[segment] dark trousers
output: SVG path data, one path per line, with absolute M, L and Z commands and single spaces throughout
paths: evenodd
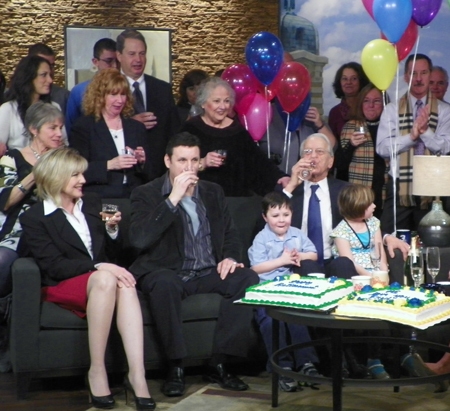
M 332 277 L 336 277 L 340 278 L 349 279 L 353 276 L 358 275 L 354 263 L 349 258 L 345 257 L 339 257 L 335 259 L 332 258 L 324 261 L 324 266 L 322 266 L 318 263 L 310 260 L 302 261 L 302 264 L 308 262 L 307 273 L 324 273 L 327 278 Z
M 169 360 L 181 359 L 187 355 L 182 329 L 181 306 L 182 300 L 191 295 L 206 293 L 217 293 L 224 297 L 220 306 L 220 310 L 213 343 L 213 354 L 222 354 L 241 357 L 247 355 L 250 325 L 253 317 L 253 308 L 234 304 L 233 302 L 243 297 L 247 288 L 258 283 L 259 279 L 255 272 L 247 268 L 237 268 L 234 273 L 228 275 L 223 281 L 215 268 L 210 275 L 198 277 L 186 282 L 182 281 L 175 271 L 168 269 L 160 269 L 147 275 L 139 280 L 139 287 L 149 298 L 150 309 L 158 332 L 161 343 Z
M 399 206 L 399 184 L 397 179 L 396 189 L 397 193 L 394 197 L 393 180 L 390 176 L 387 184 L 386 197 L 381 218 L 380 217 L 382 231 L 388 233 L 394 233 L 395 228 L 402 229 L 408 229 L 412 231 L 416 231 L 420 220 L 427 214 L 428 210 L 422 210 L 419 205 L 409 207 Z M 397 203 L 396 214 L 396 228 L 394 225 L 394 198 Z M 416 204 L 420 204 L 420 197 L 416 197 Z
M 280 349 L 292 344 L 304 343 L 312 341 L 311 340 L 308 329 L 306 326 L 295 324 L 289 324 L 284 322 L 280 322 L 280 326 L 279 345 Z M 255 312 L 255 319 L 258 325 L 269 357 L 269 361 L 267 363 L 267 371 L 272 373 L 272 366 L 270 362 L 270 357 L 273 353 L 272 342 L 272 318 L 266 314 L 266 310 L 263 308 L 258 308 Z M 292 356 L 287 354 L 279 359 L 279 365 L 282 367 L 288 367 L 294 370 L 299 370 L 306 362 L 319 362 L 314 347 L 309 347 L 301 350 L 295 350 Z

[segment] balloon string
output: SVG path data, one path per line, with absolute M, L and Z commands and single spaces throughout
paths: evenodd
M 289 112 L 288 115 L 288 119 L 286 123 L 285 132 L 284 144 L 283 153 L 283 159 L 287 159 L 286 160 L 285 172 L 288 173 L 288 169 L 287 162 L 288 164 L 287 151 L 287 146 L 288 132 L 289 116 Z
M 248 132 L 248 126 L 247 119 L 245 114 L 243 114 L 244 124 L 245 127 Z
M 269 119 L 270 103 L 268 100 L 268 92 L 267 85 L 265 85 L 265 98 L 268 105 L 268 108 L 266 112 L 266 129 L 267 141 L 268 157 L 270 160 L 270 152 L 271 154 L 270 145 L 270 138 L 269 123 Z

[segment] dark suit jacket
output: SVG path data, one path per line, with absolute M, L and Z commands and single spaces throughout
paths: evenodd
M 100 216 L 101 202 L 95 194 L 86 194 L 83 198 L 83 205 L 82 210 L 85 216 L 90 231 L 94 258 L 92 259 L 79 236 L 67 219 L 62 210 L 58 209 L 49 215 L 44 215 L 43 203 L 39 202 L 21 215 L 20 220 L 23 230 L 21 242 L 25 242 L 26 248 L 39 265 L 43 277 L 42 281 L 44 285 L 55 285 L 64 280 L 95 270 L 94 264 L 108 261 L 108 255 L 113 256 L 117 254 L 120 241 L 113 241 L 106 232 L 105 225 Z
M 332 214 L 332 224 L 334 228 L 343 218 L 340 214 L 338 206 L 338 198 L 340 191 L 346 186 L 350 184 L 344 181 L 332 178 L 328 178 L 328 184 L 330 195 Z M 292 200 L 293 209 L 292 226 L 299 228 L 301 228 L 302 224 L 303 211 L 304 195 L 304 184 L 302 184 L 293 191 L 293 195 Z
M 130 230 L 131 236 L 130 240 L 132 245 L 140 250 L 140 255 L 130 268 L 131 272 L 138 278 L 153 271 L 165 268 L 180 272 L 184 258 L 184 234 L 182 218 L 178 212 L 172 212 L 161 193 L 165 175 L 155 180 L 134 190 L 131 197 L 131 219 Z M 237 261 L 241 261 L 241 246 L 239 236 L 233 222 L 226 203 L 222 188 L 215 183 L 199 180 L 198 187 L 200 196 L 206 208 L 206 212 L 210 225 L 213 253 L 217 263 L 228 257 L 233 258 Z
M 176 124 L 173 124 L 173 115 L 175 108 L 171 85 L 166 82 L 151 76 L 145 74 L 144 78 L 146 86 L 146 108 L 148 112 L 152 112 L 157 118 L 157 125 L 153 128 L 147 131 L 148 137 L 148 142 L 150 146 L 150 155 L 149 160 L 153 165 L 154 177 L 161 176 L 165 171 L 165 166 L 163 160 L 167 143 L 171 136 L 176 130 Z
M 103 118 L 96 122 L 95 116 L 82 116 L 73 124 L 69 137 L 69 145 L 78 150 L 80 154 L 88 160 L 89 165 L 84 175 L 86 179 L 85 190 L 95 192 L 102 198 L 115 198 L 128 197 L 132 189 L 137 186 L 149 181 L 157 176 L 150 158 L 150 150 L 146 130 L 143 124 L 130 118 L 122 118 L 125 141 L 125 145 L 134 148 L 141 145 L 146 153 L 147 162 L 142 166 L 138 165 L 131 169 L 121 170 L 107 170 L 107 161 L 119 155 L 108 127 Z M 127 176 L 127 188 L 123 185 L 124 172 Z

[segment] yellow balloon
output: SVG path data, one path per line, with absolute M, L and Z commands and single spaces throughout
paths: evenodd
M 394 78 L 397 70 L 398 62 L 398 57 L 395 47 L 389 42 L 383 39 L 377 39 L 369 42 L 363 49 L 361 57 L 361 62 L 365 73 L 373 84 L 379 89 L 383 91 L 388 89 Z

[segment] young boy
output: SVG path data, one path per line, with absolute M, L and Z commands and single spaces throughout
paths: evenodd
M 279 192 L 274 192 L 266 195 L 262 201 L 263 217 L 266 222 L 264 229 L 256 236 L 253 243 L 248 252 L 251 267 L 260 277 L 261 282 L 271 280 L 278 276 L 296 273 L 303 275 L 317 271 L 317 253 L 314 245 L 301 230 L 291 226 L 292 208 L 290 198 Z M 315 351 L 312 347 L 306 349 L 296 350 L 293 356 L 288 355 L 280 359 L 280 365 L 284 368 L 298 370 L 300 380 L 302 375 L 320 375 L 313 364 L 318 361 Z M 299 325 L 280 323 L 280 348 L 286 347 L 287 343 L 294 344 L 311 341 L 307 327 Z M 272 319 L 266 313 L 264 308 L 258 308 L 255 317 L 264 340 L 269 358 L 272 354 Z M 283 391 L 292 392 L 297 391 L 298 383 L 289 377 L 280 377 L 279 382 L 280 387 Z M 267 370 L 271 373 L 271 365 L 268 361 Z

